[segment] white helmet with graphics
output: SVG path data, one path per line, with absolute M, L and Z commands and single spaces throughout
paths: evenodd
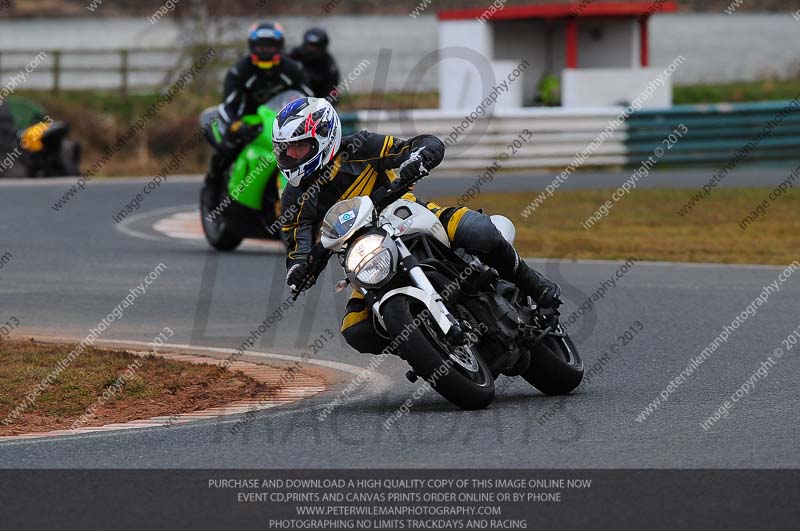
M 299 186 L 303 180 L 311 177 L 318 170 L 333 160 L 340 148 L 342 135 L 340 118 L 331 104 L 326 99 L 307 97 L 296 99 L 285 106 L 277 115 L 273 125 L 272 140 L 279 168 L 293 186 Z

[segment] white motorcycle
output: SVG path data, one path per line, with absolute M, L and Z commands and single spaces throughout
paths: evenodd
M 340 201 L 330 208 L 323 221 L 320 241 L 312 249 L 306 274 L 294 294 L 295 299 L 316 280 L 333 254 L 337 255 L 347 277 L 335 288 L 340 291 L 350 284 L 363 294 L 372 312 L 375 328 L 394 348 L 392 352 L 409 363 L 408 379 L 413 382 L 422 377 L 444 398 L 465 409 L 483 409 L 492 402 L 495 391 L 494 381 L 499 375 L 520 376 L 545 394 L 567 394 L 579 385 L 583 376 L 583 363 L 572 341 L 558 322 L 558 312 L 541 310 L 513 284 L 499 278 L 497 272 L 462 250 L 452 248 L 444 227 L 433 213 L 418 203 L 401 198 L 412 184 L 428 174 L 421 168 L 421 175 L 410 181 L 395 180 L 390 186 L 365 196 Z M 501 216 L 490 217 L 507 241 L 514 243 L 515 229 L 510 220 Z M 404 164 L 415 163 L 414 156 Z

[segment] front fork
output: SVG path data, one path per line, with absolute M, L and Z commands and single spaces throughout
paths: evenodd
M 403 268 L 407 270 L 410 278 L 414 286 L 406 286 L 390 290 L 378 301 L 373 304 L 373 311 L 380 321 L 381 325 L 385 327 L 380 309 L 383 304 L 392 297 L 398 295 L 403 295 L 415 298 L 421 302 L 442 331 L 449 343 L 456 345 L 463 345 L 468 341 L 465 327 L 469 328 L 469 323 L 463 324 L 451 314 L 445 305 L 441 296 L 422 270 L 415 258 L 400 238 L 394 239 Z

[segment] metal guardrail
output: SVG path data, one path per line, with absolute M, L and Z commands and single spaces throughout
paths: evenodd
M 634 161 L 652 153 L 673 130 L 683 123 L 688 129 L 688 133 L 663 154 L 663 163 L 676 164 L 697 163 L 701 164 L 724 163 L 732 159 L 751 142 L 752 150 L 747 153 L 747 162 L 777 162 L 796 159 L 800 150 L 800 103 L 796 102 L 794 107 L 789 107 L 790 101 L 753 103 L 675 106 L 669 109 L 640 111 L 629 118 L 627 147 Z M 767 130 L 768 124 L 772 121 L 774 125 Z
M 346 113 L 340 113 L 340 117 L 342 122 L 342 131 L 343 135 L 348 135 L 356 133 L 359 129 L 359 123 L 358 114 L 354 112 L 350 112 Z
M 758 135 L 762 136 L 743 160 L 750 163 L 772 163 L 796 159 L 800 150 L 800 102 L 789 113 L 785 112 L 791 101 L 756 103 L 677 106 L 668 109 L 644 110 L 632 114 L 585 158 L 581 157 L 580 167 L 623 166 L 638 166 L 659 147 L 664 148 L 664 154 L 659 160 L 660 165 L 700 164 L 720 164 L 731 160 Z M 448 149 L 448 154 L 441 169 L 478 172 L 488 168 L 524 128 L 534 133 L 534 139 L 499 164 L 502 169 L 531 170 L 563 170 L 576 160 L 622 112 L 622 108 L 576 109 L 558 109 L 548 108 L 498 112 L 493 117 L 476 120 Z M 446 139 L 465 118 L 464 112 L 422 110 L 405 112 L 359 112 L 359 127 L 367 126 L 380 132 L 405 137 L 427 133 Z M 688 133 L 669 146 L 662 143 L 681 123 L 688 128 Z M 780 121 L 767 135 L 763 131 L 769 121 L 774 120 L 783 111 Z
M 441 170 L 479 172 L 497 162 L 501 168 L 511 170 L 562 169 L 569 165 L 620 113 L 622 109 L 606 108 L 568 110 L 557 108 L 531 108 L 511 111 L 499 111 L 493 116 L 476 120 L 450 143 Z M 359 126 L 406 138 L 418 134 L 433 134 L 447 140 L 469 115 L 463 111 L 444 111 L 420 110 L 404 112 L 359 111 Z M 627 135 L 624 123 L 582 163 L 586 166 L 622 166 L 628 163 Z M 534 134 L 532 140 L 512 150 L 508 146 L 526 129 Z M 509 156 L 498 162 L 501 152 Z

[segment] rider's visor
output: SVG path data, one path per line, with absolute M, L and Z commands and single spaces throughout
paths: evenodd
M 304 43 L 303 46 L 304 51 L 309 55 L 313 57 L 321 56 L 325 51 L 325 47 L 318 44 L 310 43 Z
M 280 62 L 281 55 L 280 54 L 280 48 L 272 45 L 262 46 L 258 45 L 252 49 L 251 58 L 252 63 L 262 69 L 269 69 L 277 66 Z
M 253 53 L 257 55 L 259 58 L 264 60 L 271 59 L 276 55 L 280 53 L 279 47 L 275 45 L 258 45 L 253 48 Z
M 308 138 L 295 141 L 276 145 L 275 149 L 279 167 L 286 170 L 295 169 L 315 156 L 317 151 L 318 143 L 315 138 Z

